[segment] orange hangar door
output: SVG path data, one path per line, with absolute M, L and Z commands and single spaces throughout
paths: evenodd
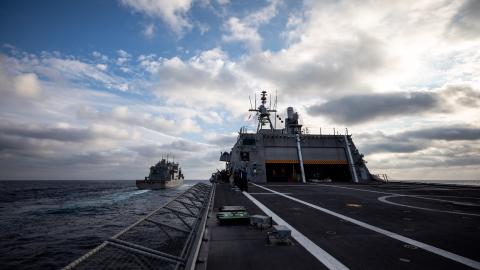
M 298 161 L 298 156 L 296 147 L 294 145 L 290 146 L 280 145 L 279 146 L 265 147 L 265 162 L 267 182 L 292 182 L 301 181 L 301 176 L 300 165 Z
M 267 182 L 297 182 L 301 181 L 300 168 L 298 160 L 267 160 L 265 161 L 267 177 Z
M 307 182 L 312 182 L 319 181 L 323 182 L 327 181 L 338 182 L 346 182 L 351 181 L 351 177 L 350 170 L 348 164 L 346 160 L 304 160 L 304 165 L 305 175 Z
M 307 182 L 313 182 L 317 181 L 326 182 L 332 181 L 333 182 L 348 182 L 352 179 L 348 162 L 345 150 L 343 147 L 303 147 L 302 152 L 304 163 L 305 177 Z

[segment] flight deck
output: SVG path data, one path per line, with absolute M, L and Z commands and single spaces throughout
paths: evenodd
M 365 184 L 331 183 L 314 184 L 290 183 L 249 184 L 248 192 L 241 192 L 231 188 L 229 184 L 216 184 L 213 212 L 207 224 L 208 244 L 204 266 L 208 269 L 385 269 L 480 269 L 480 252 L 477 247 L 480 242 L 480 187 L 447 185 L 404 183 L 377 183 Z M 220 225 L 214 218 L 216 212 L 222 205 L 243 205 L 251 215 L 258 214 L 272 216 L 275 223 L 288 226 L 292 230 L 291 245 L 274 245 L 265 241 L 267 232 L 245 225 Z

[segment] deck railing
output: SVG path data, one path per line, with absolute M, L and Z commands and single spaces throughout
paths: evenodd
M 190 269 L 195 260 L 191 256 L 196 256 L 201 239 L 199 235 L 203 230 L 212 198 L 212 186 L 207 184 L 199 183 L 192 187 L 106 241 L 64 268 L 65 270 L 70 269 Z

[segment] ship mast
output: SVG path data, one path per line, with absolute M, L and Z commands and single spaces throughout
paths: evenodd
M 262 91 L 260 101 L 261 99 L 261 103 L 258 108 L 253 108 L 249 109 L 249 111 L 258 113 L 257 114 L 258 120 L 257 132 L 265 125 L 268 123 L 270 127 L 271 130 L 274 130 L 274 127 L 270 118 L 270 113 L 273 112 L 277 113 L 276 108 L 271 110 L 271 103 L 270 101 L 270 106 L 266 107 L 267 99 L 267 93 L 266 91 Z

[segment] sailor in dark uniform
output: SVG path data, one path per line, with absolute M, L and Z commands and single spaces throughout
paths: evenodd
M 245 191 L 248 192 L 248 174 L 246 168 L 242 168 L 240 172 L 240 183 L 239 187 L 241 191 Z

